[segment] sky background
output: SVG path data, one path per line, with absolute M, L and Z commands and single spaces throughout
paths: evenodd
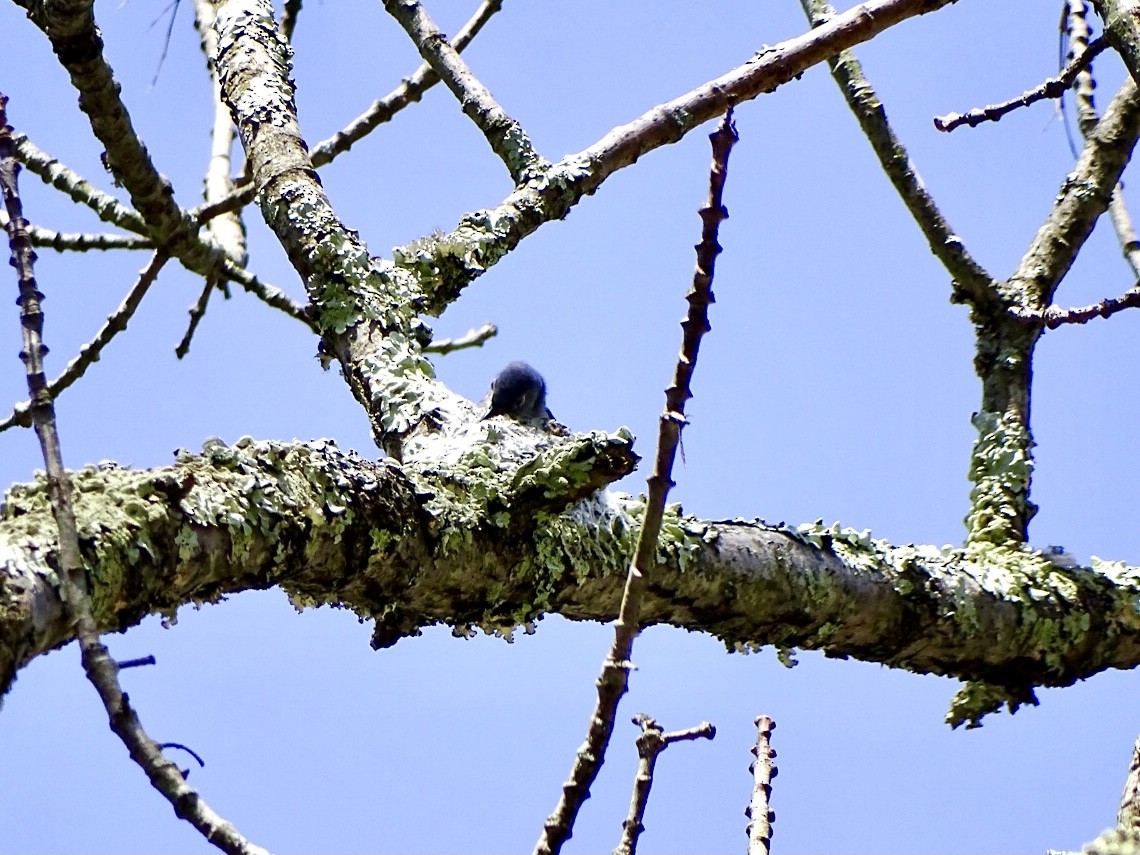
M 703 340 L 674 499 L 699 517 L 839 522 L 900 543 L 960 543 L 969 490 L 966 475 L 979 392 L 966 309 L 948 304 L 949 282 L 881 171 L 823 67 L 736 111 L 741 140 L 731 156 L 710 334 Z M 208 763 L 189 778 L 212 806 L 255 842 L 277 852 L 481 853 L 530 851 L 583 737 L 610 628 L 547 617 L 532 637 L 455 639 L 443 626 L 378 653 L 352 613 L 328 608 L 297 614 L 277 590 L 183 611 L 171 630 L 154 619 L 108 642 L 117 659 L 154 654 L 159 666 L 125 672 L 122 681 L 154 738 L 190 744 Z M 671 731 L 713 721 L 717 739 L 672 746 L 660 760 L 640 848 L 647 853 L 743 853 L 755 715 L 775 718 L 774 851 L 788 853 L 1026 853 L 1078 847 L 1112 824 L 1140 719 L 1140 679 L 1112 671 L 1064 690 L 1040 691 L 1040 707 L 989 717 L 981 730 L 951 732 L 942 719 L 958 682 L 803 653 L 790 671 L 768 650 L 742 657 L 708 636 L 656 626 L 634 645 L 635 671 L 606 763 L 566 852 L 606 853 L 618 842 L 635 768 L 633 713 L 649 712 Z M 561 222 L 546 225 L 473 285 L 432 327 L 444 338 L 491 320 L 501 333 L 484 347 L 435 360 L 442 381 L 475 400 L 507 361 L 524 358 L 546 375 L 551 410 L 575 430 L 630 426 L 648 458 L 677 348 L 707 178 L 710 126 L 616 174 Z M 73 467 L 108 459 L 137 468 L 170 465 L 175 448 L 199 449 L 206 438 L 330 438 L 375 457 L 366 419 L 336 372 L 321 372 L 310 332 L 235 288 L 230 302 L 214 298 L 185 361 L 173 356 L 201 282 L 169 264 L 125 332 L 58 404 L 65 462 Z M 1056 109 L 1044 103 L 977 129 L 938 134 L 931 116 L 1009 99 L 1056 71 L 1059 3 L 964 0 L 936 14 L 907 22 L 857 51 L 931 192 L 977 259 L 995 274 L 1010 274 L 1074 162 Z M 806 28 L 797 2 L 511 0 L 464 55 L 544 155 L 554 160 Z M 213 852 L 151 789 L 112 733 L 72 645 L 24 668 L 0 713 L 0 852 Z M 1037 455 L 1032 542 L 1139 564 L 1136 359 L 1140 314 L 1047 333 L 1037 350 L 1033 408 Z M 500 200 L 511 190 L 506 172 L 443 86 L 320 172 L 338 214 L 380 254 Z M 188 4 L 182 2 L 156 83 L 169 7 L 135 0 L 95 7 L 133 121 L 184 207 L 198 203 L 208 153 L 209 87 Z M 377 1 L 308 2 L 297 25 L 295 71 L 301 126 L 311 145 L 334 133 L 418 66 L 414 47 Z M 0 85 L 15 129 L 107 191 L 113 190 L 74 94 L 43 36 L 8 2 L 0 5 Z M 49 374 L 55 376 L 133 284 L 145 254 L 42 254 L 37 272 L 45 303 Z M 1132 284 L 1107 221 L 1099 225 L 1058 296 L 1065 305 L 1090 303 Z M 23 173 L 25 215 L 58 231 L 102 231 L 95 216 Z M 301 300 L 304 289 L 254 208 L 249 210 L 251 269 Z M 26 398 L 12 276 L 0 327 L 0 401 Z M 31 431 L 0 433 L 0 485 L 27 480 L 43 461 Z M 453 34 L 476 4 L 436 0 L 427 8 Z M 1113 54 L 1097 63 L 1103 105 L 1123 75 Z M 618 486 L 643 491 L 644 469 Z

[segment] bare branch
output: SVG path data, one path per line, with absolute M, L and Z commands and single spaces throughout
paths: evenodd
M 1126 262 L 1130 267 L 1134 278 L 1140 280 L 1140 242 L 1137 238 L 1123 195 L 1123 183 L 1118 183 L 1113 191 L 1108 211 Z M 1099 121 L 1094 99 L 1095 84 L 1091 65 L 1078 74 L 1074 88 L 1079 129 L 1086 139 Z M 1087 19 L 1087 5 L 1084 0 L 1068 0 L 1068 13 L 1065 20 L 1072 52 L 1083 50 L 1088 43 L 1090 35 Z
M 256 275 L 237 265 L 227 258 L 222 268 L 225 279 L 234 282 L 269 305 L 300 321 L 315 331 L 318 331 L 313 318 L 307 307 L 293 300 L 281 289 L 275 286 L 261 281 Z
M 210 60 L 217 53 L 217 35 L 214 25 L 216 14 L 214 4 L 209 0 L 194 0 L 195 26 L 199 33 L 201 48 L 207 60 L 214 112 L 211 134 L 211 153 L 204 184 L 204 199 L 207 206 L 227 198 L 234 190 L 231 174 L 231 156 L 235 133 L 228 109 L 221 96 L 221 89 L 215 66 Z M 244 267 L 248 261 L 245 226 L 237 210 L 221 212 L 203 221 L 208 235 L 237 264 Z
M 644 830 L 643 819 L 652 785 L 657 758 L 669 745 L 679 741 L 692 741 L 700 738 L 713 739 L 716 732 L 715 727 L 707 722 L 688 730 L 664 734 L 659 724 L 651 716 L 640 714 L 632 718 L 633 723 L 641 727 L 642 731 L 636 742 L 639 760 L 628 817 L 622 822 L 623 832 L 619 843 L 612 855 L 636 855 L 637 840 Z
M 218 285 L 217 279 L 208 276 L 198 299 L 189 311 L 190 321 L 182 339 L 175 349 L 175 353 L 178 359 L 183 359 L 188 354 L 193 336 L 206 311 L 209 299 L 212 293 Z
M 420 278 L 426 295 L 425 311 L 437 315 L 471 282 L 544 223 L 562 218 L 585 196 L 594 192 L 608 177 L 656 148 L 676 142 L 708 120 L 721 115 L 730 106 L 775 90 L 808 68 L 911 17 L 932 12 L 949 4 L 953 0 L 881 0 L 859 4 L 807 33 L 761 50 L 743 65 L 675 99 L 655 107 L 628 124 L 614 128 L 595 144 L 552 165 L 542 176 L 518 188 L 494 208 L 465 216 L 453 231 L 434 240 L 397 248 L 394 262 L 405 269 L 441 271 L 434 279 Z
M 323 166 L 350 149 L 352 145 L 380 125 L 391 120 L 394 115 L 410 104 L 418 101 L 426 91 L 439 82 L 439 75 L 425 62 L 389 94 L 374 102 L 369 109 L 341 131 L 312 148 L 312 160 L 314 167 Z M 479 7 L 451 42 L 455 51 L 462 52 L 492 16 L 501 10 L 502 0 L 483 0 Z
M 907 151 L 890 126 L 883 106 L 852 51 L 846 50 L 828 60 L 831 73 L 885 172 L 925 237 L 932 251 L 953 278 L 956 298 L 984 305 L 995 301 L 996 281 L 968 252 L 961 237 L 950 227 L 927 190 Z M 832 21 L 836 13 L 830 5 L 822 0 L 801 0 L 801 5 L 812 26 L 818 28 Z
M 280 25 L 280 30 L 283 36 L 286 40 L 291 42 L 296 24 L 297 19 L 302 7 L 302 0 L 285 0 L 283 7 Z
M 1068 271 L 1100 215 L 1107 209 L 1112 192 L 1131 157 L 1140 129 L 1140 95 L 1132 80 L 1126 80 L 1089 136 L 1074 171 L 1065 179 L 1049 215 L 1037 232 L 1009 282 L 1014 289 L 1014 298 L 1023 308 L 1040 310 L 1049 305 L 1057 286 Z
M 543 832 L 534 849 L 534 855 L 556 855 L 572 834 L 573 825 L 602 764 L 612 732 L 620 698 L 627 692 L 633 642 L 640 630 L 641 607 L 645 589 L 645 575 L 653 569 L 666 499 L 672 486 L 671 473 L 681 432 L 686 422 L 684 412 L 703 334 L 709 330 L 708 307 L 714 300 L 712 285 L 716 258 L 721 250 L 718 240 L 719 224 L 729 215 L 722 201 L 728 158 L 737 137 L 730 108 L 711 138 L 713 151 L 708 202 L 699 212 L 703 225 L 692 286 L 686 298 L 690 307 L 682 323 L 683 337 L 672 384 L 666 389 L 666 406 L 659 419 L 659 432 L 654 470 L 649 479 L 645 515 L 639 531 L 635 555 L 627 574 L 612 645 L 597 682 L 597 698 L 584 743 L 578 750 L 557 806 L 544 824 Z
M 994 105 L 972 109 L 965 114 L 953 113 L 934 118 L 934 125 L 939 131 L 950 132 L 964 125 L 974 127 L 988 121 L 996 122 L 1009 113 L 1042 100 L 1061 98 L 1073 84 L 1079 74 L 1087 69 L 1093 60 L 1108 47 L 1108 42 L 1102 37 L 1085 45 L 1085 49 L 1073 58 L 1057 77 L 1049 78 L 1034 88 L 1013 99 Z
M 1106 319 L 1123 310 L 1140 306 L 1140 282 L 1116 298 L 1105 298 L 1097 303 L 1086 306 L 1063 309 L 1055 305 L 1051 306 L 1044 312 L 1015 309 L 1013 313 L 1016 318 L 1029 323 L 1042 324 L 1049 329 L 1055 329 L 1063 325 L 1076 324 L 1084 324 L 1097 317 Z
M 507 115 L 488 90 L 477 78 L 417 0 L 384 0 L 385 9 L 401 24 L 412 39 L 421 55 L 458 99 L 464 112 L 484 134 L 492 149 L 507 167 L 516 185 L 547 167 L 548 163 L 539 156 L 519 123 Z
M 754 784 L 750 804 L 744 812 L 750 820 L 746 827 L 748 838 L 748 855 L 768 855 L 773 832 L 772 827 L 775 821 L 775 813 L 770 809 L 771 781 L 779 772 L 773 761 L 777 755 L 770 745 L 771 734 L 777 724 L 768 716 L 763 714 L 755 719 L 758 734 L 756 746 L 751 749 L 755 759 L 748 769 L 754 776 Z
M 118 308 L 112 313 L 93 339 L 81 347 L 77 355 L 68 364 L 59 376 L 46 385 L 46 391 L 53 402 L 67 388 L 84 375 L 89 366 L 98 360 L 104 347 L 119 333 L 126 329 L 127 324 L 168 259 L 167 254 L 156 252 Z M 13 414 L 0 423 L 0 432 L 16 426 L 31 427 L 34 417 L 33 401 L 29 400 L 16 405 Z
M 201 205 L 187 210 L 187 217 L 199 225 L 207 224 L 213 218 L 239 210 L 250 204 L 257 197 L 258 189 L 252 180 L 241 180 L 235 184 L 233 189 L 225 196 L 212 203 Z
M 177 767 L 163 756 L 160 747 L 147 735 L 119 683 L 117 665 L 101 642 L 88 591 L 75 513 L 72 504 L 72 481 L 64 468 L 55 418 L 54 402 L 45 379 L 42 360 L 47 350 L 42 341 L 43 315 L 40 304 L 43 295 L 39 292 L 33 270 L 34 252 L 26 235 L 16 183 L 17 162 L 5 111 L 7 99 L 0 93 L 0 180 L 9 218 L 8 235 L 19 282 L 23 348 L 21 356 L 25 364 L 33 419 L 47 469 L 48 493 L 59 536 L 60 581 L 63 604 L 78 637 L 84 670 L 99 694 L 109 718 L 109 724 L 158 791 L 168 799 L 177 814 L 192 824 L 207 840 L 231 855 L 261 855 L 266 851 L 248 842 L 227 822 L 213 812 L 196 791 L 189 787 Z
M 54 249 L 58 252 L 82 252 L 94 250 L 105 251 L 119 249 L 134 250 L 153 249 L 153 243 L 144 237 L 138 235 L 95 233 L 64 233 L 29 224 L 27 228 L 28 235 L 34 247 Z M 0 211 L 0 228 L 6 228 L 8 222 L 6 214 Z
M 475 347 L 480 347 L 488 340 L 497 335 L 499 329 L 493 324 L 487 323 L 477 329 L 473 329 L 463 336 L 452 339 L 442 339 L 434 341 L 423 349 L 424 353 L 429 353 L 445 355 L 455 351 Z
M 47 184 L 66 194 L 74 201 L 90 208 L 101 220 L 142 235 L 147 235 L 147 227 L 140 214 L 122 203 L 112 196 L 97 189 L 73 170 L 37 147 L 23 133 L 14 137 L 18 159 L 29 171 L 38 176 Z

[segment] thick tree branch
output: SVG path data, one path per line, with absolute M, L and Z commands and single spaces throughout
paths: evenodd
M 613 620 L 644 509 L 643 500 L 590 491 L 629 472 L 628 443 L 617 438 L 542 439 L 549 449 L 539 466 L 518 442 L 534 442 L 538 432 L 508 426 L 496 443 L 477 436 L 451 448 L 447 467 L 408 468 L 340 452 L 328 441 L 285 444 L 244 439 L 232 447 L 210 442 L 202 456 L 181 452 L 176 466 L 147 471 L 91 466 L 72 474 L 84 564 L 92 585 L 94 615 L 102 632 L 123 630 L 152 613 L 173 614 L 181 604 L 219 599 L 226 593 L 279 586 L 300 606 L 337 603 L 376 621 L 375 644 L 386 645 L 435 623 L 503 632 L 552 612 L 577 620 Z M 770 645 L 815 649 L 920 673 L 950 675 L 1024 692 L 1034 686 L 1065 686 L 1109 668 L 1130 669 L 1140 664 L 1140 568 L 1094 559 L 1092 568 L 1069 567 L 1028 549 L 978 552 L 890 544 L 849 528 L 704 521 L 669 513 L 658 541 L 657 566 L 648 576 L 641 624 L 663 623 L 717 635 L 732 650 Z M 42 481 L 9 489 L 0 517 L 0 688 L 31 659 L 72 639 L 60 607 L 54 527 Z
M 314 171 L 297 123 L 286 48 L 273 19 L 271 6 L 263 0 L 227 0 L 217 9 L 218 53 L 215 59 L 225 99 L 231 108 L 261 200 L 262 213 L 304 281 L 327 352 L 339 359 L 351 389 L 370 417 L 377 442 L 394 457 L 402 458 L 406 436 L 430 418 L 432 424 L 473 420 L 470 405 L 435 381 L 433 369 L 421 352 L 430 335 L 417 316 L 422 300 L 417 282 L 409 274 L 396 275 L 391 266 L 372 260 L 359 237 L 338 220 Z M 275 115 L 275 122 L 262 122 L 263 115 Z

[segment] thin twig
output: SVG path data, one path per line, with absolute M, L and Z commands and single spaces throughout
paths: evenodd
M 699 212 L 703 225 L 692 286 L 686 297 L 690 308 L 682 322 L 683 338 L 672 384 L 666 389 L 666 406 L 659 419 L 659 432 L 654 470 L 648 481 L 648 497 L 634 557 L 629 569 L 614 630 L 614 640 L 596 684 L 597 697 L 584 744 L 580 746 L 554 812 L 548 817 L 534 851 L 535 855 L 556 855 L 571 836 L 576 817 L 601 766 L 613 729 L 618 703 L 627 689 L 633 642 L 640 630 L 639 621 L 646 574 L 655 566 L 658 539 L 667 495 L 672 486 L 671 473 L 681 432 L 686 422 L 684 412 L 703 334 L 709 330 L 708 307 L 714 300 L 711 288 L 717 254 L 722 250 L 718 242 L 719 225 L 728 215 L 722 201 L 728 158 L 737 137 L 730 108 L 711 137 L 713 154 L 708 202 Z
M 1140 244 L 1132 224 L 1132 220 L 1124 200 L 1123 185 L 1119 182 L 1114 189 L 1108 210 L 1124 259 L 1131 269 L 1134 278 L 1140 279 Z M 1078 75 L 1074 86 L 1078 125 L 1083 136 L 1087 138 L 1100 120 L 1094 101 L 1095 85 L 1091 65 Z M 1083 49 L 1088 43 L 1090 35 L 1087 19 L 1087 6 L 1084 0 L 1069 0 L 1066 25 L 1073 52 Z
M 68 364 L 60 375 L 46 385 L 46 390 L 53 401 L 67 388 L 84 375 L 89 366 L 98 360 L 104 347 L 119 333 L 125 330 L 128 323 L 169 257 L 165 253 L 157 252 L 152 257 L 118 308 L 111 314 L 92 340 L 81 347 L 78 353 Z M 29 400 L 16 405 L 12 414 L 0 424 L 0 432 L 16 426 L 29 427 L 33 425 L 34 413 L 33 401 Z
M 11 132 L 6 120 L 6 97 L 0 94 L 0 182 L 9 218 L 8 231 L 13 263 L 17 271 L 23 348 L 21 354 L 26 369 L 32 415 L 45 462 L 48 494 L 59 533 L 59 571 L 60 595 L 79 642 L 84 670 L 102 699 L 111 727 L 156 788 L 168 799 L 178 815 L 191 823 L 210 842 L 232 855 L 259 855 L 266 851 L 250 843 L 209 808 L 197 792 L 187 785 L 177 766 L 164 757 L 158 745 L 147 735 L 119 683 L 117 665 L 102 642 L 92 612 L 76 518 L 71 502 L 72 484 L 64 467 L 56 424 L 54 404 L 43 370 L 43 295 L 38 289 L 33 270 L 35 254 L 27 235 L 16 184 L 18 167 Z
M 72 200 L 89 208 L 102 220 L 137 234 L 145 235 L 149 232 L 141 215 L 112 196 L 96 188 L 84 179 L 75 171 L 40 149 L 22 133 L 14 137 L 18 159 L 28 170 L 42 179 L 44 183 L 68 195 Z
M 260 280 L 256 275 L 226 259 L 223 266 L 223 274 L 226 279 L 236 283 L 249 293 L 253 294 L 267 304 L 302 322 L 315 332 L 319 332 L 315 323 L 306 307 L 290 298 L 283 290 Z
M 1061 98 L 1073 84 L 1079 74 L 1101 53 L 1108 47 L 1107 41 L 1102 37 L 1087 44 L 1086 48 L 1073 58 L 1057 77 L 1047 79 L 1036 87 L 1015 98 L 999 104 L 973 109 L 964 114 L 954 113 L 934 118 L 934 125 L 940 131 L 949 132 L 963 125 L 975 126 L 990 121 L 996 122 L 1009 113 L 1042 100 Z
M 341 131 L 316 145 L 311 152 L 313 166 L 318 168 L 330 162 L 380 125 L 391 120 L 397 113 L 410 104 L 419 101 L 423 93 L 439 82 L 439 75 L 425 62 L 389 94 L 374 102 L 369 109 Z M 457 52 L 462 52 L 492 16 L 500 11 L 503 0 L 484 0 L 479 7 L 450 43 Z
M 302 7 L 302 0 L 285 0 L 279 26 L 280 31 L 285 39 L 291 43 L 297 20 Z
M 138 667 L 152 666 L 156 664 L 156 658 L 152 655 L 146 655 L 148 656 L 125 660 L 116 661 L 116 666 L 120 671 Z
M 968 301 L 976 305 L 991 305 L 996 299 L 996 281 L 973 257 L 941 213 L 919 175 L 907 151 L 890 126 L 883 106 L 852 51 L 845 50 L 828 61 L 831 73 L 887 176 L 925 237 L 932 251 L 953 279 L 956 299 Z M 801 0 L 801 5 L 814 29 L 834 20 L 835 10 L 823 0 Z
M 425 353 L 445 355 L 455 351 L 475 347 L 480 347 L 489 339 L 496 336 L 498 331 L 496 326 L 491 323 L 487 323 L 480 327 L 471 330 L 463 336 L 451 339 L 443 339 L 434 341 L 423 349 Z
M 636 742 L 639 758 L 638 770 L 635 779 L 629 813 L 626 820 L 622 822 L 623 830 L 621 840 L 612 855 L 636 855 L 637 840 L 644 830 L 643 817 L 652 785 L 656 761 L 661 752 L 672 743 L 680 741 L 690 741 L 702 738 L 713 739 L 716 732 L 715 727 L 707 722 L 691 729 L 665 734 L 659 724 L 650 716 L 639 714 L 632 719 L 633 723 L 641 727 L 642 731 Z
M 190 321 L 182 339 L 176 348 L 175 353 L 178 359 L 183 359 L 188 354 L 193 336 L 206 310 L 210 296 L 217 286 L 217 280 L 213 277 L 207 277 L 202 291 L 198 299 L 189 311 Z
M 238 181 L 230 192 L 216 201 L 191 208 L 187 212 L 187 217 L 199 225 L 204 225 L 214 218 L 226 214 L 240 210 L 251 203 L 257 197 L 258 189 L 251 180 L 244 179 Z
M 777 755 L 770 745 L 771 732 L 775 729 L 775 723 L 768 715 L 761 715 L 754 720 L 758 733 L 756 746 L 752 750 L 755 759 L 748 769 L 754 776 L 754 784 L 750 805 L 744 812 L 750 820 L 746 827 L 746 832 L 749 838 L 748 855 L 769 855 L 775 815 L 770 809 L 771 781 L 779 773 L 773 761 Z
M 134 234 L 92 233 L 64 233 L 29 224 L 26 230 L 34 247 L 52 249 L 60 253 L 69 251 L 82 252 L 94 250 L 105 251 L 118 249 L 135 250 L 153 249 L 153 242 L 144 237 Z M 5 213 L 0 212 L 0 228 L 6 228 L 8 220 Z
M 1024 322 L 1042 325 L 1049 329 L 1055 329 L 1063 325 L 1076 324 L 1084 324 L 1097 317 L 1107 318 L 1128 308 L 1140 307 L 1140 282 L 1116 298 L 1105 298 L 1097 303 L 1085 306 L 1063 309 L 1054 305 L 1049 307 L 1044 313 L 1018 308 L 1012 310 L 1013 316 Z
M 384 0 L 385 8 L 404 28 L 415 44 L 421 55 L 457 98 L 464 112 L 482 132 L 493 150 L 507 167 L 516 185 L 528 175 L 549 165 L 537 154 L 519 123 L 507 115 L 488 90 L 471 71 L 456 49 L 450 44 L 420 3 L 409 0 Z
M 204 768 L 205 764 L 204 759 L 193 750 L 187 746 L 181 743 L 171 742 L 164 742 L 159 747 L 164 750 L 170 748 L 180 750 L 187 753 L 199 764 L 200 768 Z

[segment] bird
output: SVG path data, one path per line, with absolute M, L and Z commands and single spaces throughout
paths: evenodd
M 507 416 L 519 421 L 552 420 L 553 416 L 546 405 L 546 385 L 542 375 L 527 363 L 517 361 L 509 364 L 496 376 L 491 385 L 490 404 L 488 411 L 480 420 L 485 420 L 497 416 Z

